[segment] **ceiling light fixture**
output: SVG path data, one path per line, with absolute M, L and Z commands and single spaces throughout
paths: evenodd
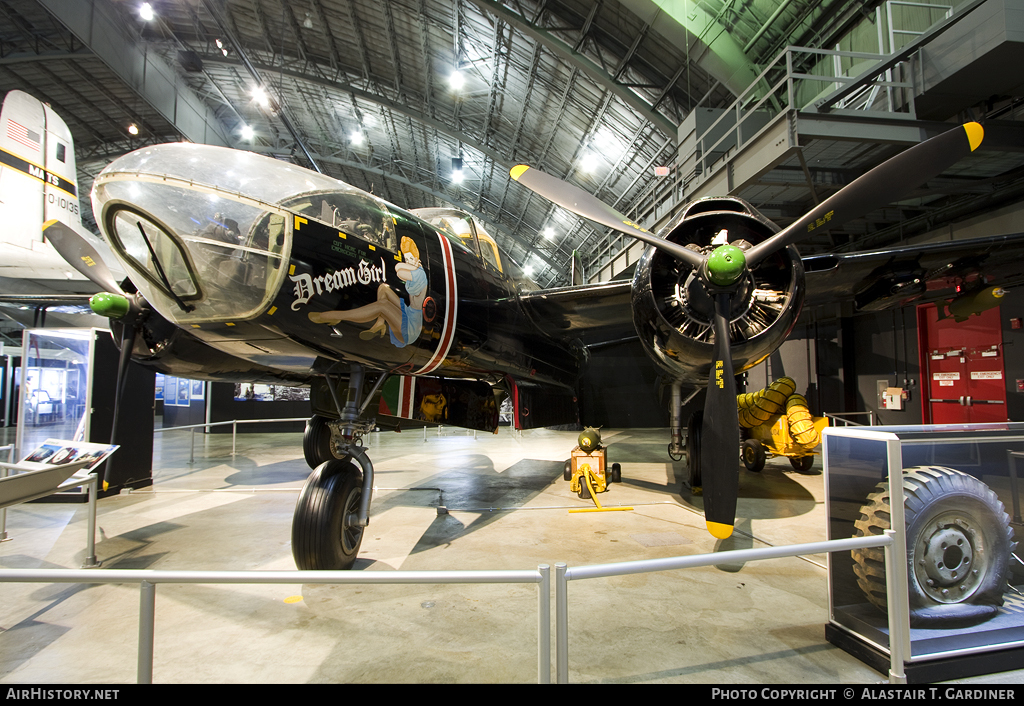
M 543 234 L 546 238 L 551 239 L 555 237 L 556 233 L 555 229 L 550 226 L 544 229 Z
M 449 82 L 452 89 L 457 91 L 462 89 L 465 84 L 465 78 L 461 71 L 455 69 L 449 77 Z
M 154 18 L 155 14 L 152 7 L 150 3 L 146 2 L 141 4 L 139 8 L 139 14 L 141 18 L 145 21 L 150 21 Z
M 252 89 L 252 95 L 254 99 L 261 107 L 266 108 L 270 105 L 270 100 L 264 88 L 258 86 Z
M 362 146 L 365 140 L 365 134 L 358 130 L 353 130 L 350 134 L 349 138 L 350 142 L 353 146 Z
M 139 129 L 135 123 L 131 123 L 127 128 L 130 135 L 135 136 L 139 134 Z
M 254 137 L 254 129 L 250 126 L 244 123 L 241 129 L 241 135 L 243 140 L 251 141 Z

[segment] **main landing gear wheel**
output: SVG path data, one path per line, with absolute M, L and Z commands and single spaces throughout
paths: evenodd
M 332 450 L 331 439 L 331 431 L 328 418 L 320 415 L 314 415 L 308 420 L 303 437 L 303 447 L 304 457 L 310 469 L 315 469 L 326 461 L 338 459 Z
M 1007 514 L 995 493 L 980 480 L 954 469 L 936 466 L 904 469 L 905 512 L 911 623 L 915 627 L 950 627 L 973 624 L 988 619 L 997 613 L 1007 586 L 1009 567 L 1015 543 Z M 871 602 L 884 611 L 887 606 L 883 548 L 853 551 L 858 584 Z M 869 497 L 855 525 L 855 536 L 877 535 L 890 528 L 890 497 L 888 483 L 881 483 Z
M 702 483 L 700 462 L 701 444 L 701 438 L 703 423 L 703 410 L 699 410 L 692 413 L 688 421 L 686 446 L 689 483 L 691 490 L 702 487 Z
M 760 472 L 764 468 L 766 460 L 766 453 L 762 444 L 758 439 L 748 439 L 743 442 L 741 449 L 741 455 L 744 465 L 749 471 L 756 472 Z
M 334 460 L 325 461 L 312 472 L 303 487 L 296 505 L 292 528 L 292 553 L 299 570 L 347 570 L 354 564 L 362 540 L 364 528 L 355 524 L 362 493 L 362 472 L 351 460 Z

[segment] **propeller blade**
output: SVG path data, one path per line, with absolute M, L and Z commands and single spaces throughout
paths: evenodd
M 623 215 L 594 196 L 574 185 L 526 165 L 517 165 L 510 170 L 511 177 L 528 188 L 558 205 L 582 217 L 618 231 L 660 249 L 695 268 L 699 267 L 704 259 L 700 254 L 660 238 L 636 225 Z
M 716 538 L 723 539 L 730 537 L 734 526 L 738 487 L 739 430 L 734 370 L 730 352 L 729 315 L 732 304 L 731 293 L 725 292 L 715 294 L 714 341 L 714 352 L 704 412 L 700 460 L 707 530 Z
M 82 233 L 76 231 L 58 220 L 51 220 L 44 224 L 43 233 L 63 258 L 73 267 L 103 290 L 125 294 L 107 266 L 104 256 L 100 252 L 101 248 L 109 256 L 109 251 L 104 243 L 100 241 L 92 242 Z
M 793 243 L 820 228 L 834 227 L 865 214 L 877 208 L 904 198 L 914 189 L 939 174 L 976 149 L 982 142 L 984 131 L 980 124 L 971 121 L 912 147 L 876 167 L 860 177 L 823 202 L 799 219 L 767 240 L 751 248 L 746 254 L 749 267 L 753 268 L 768 255 Z
M 121 403 L 126 383 L 129 365 L 131 361 L 131 355 L 137 332 L 137 325 L 133 323 L 126 323 L 122 330 L 120 352 L 115 385 L 115 394 L 112 425 L 111 427 L 110 444 L 120 444 L 119 421 L 122 413 Z M 99 489 L 105 489 L 104 480 L 106 476 L 110 474 L 115 459 L 111 456 L 97 471 Z

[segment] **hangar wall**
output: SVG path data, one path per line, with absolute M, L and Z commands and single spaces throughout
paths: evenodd
M 914 307 L 845 318 L 841 320 L 844 379 L 844 410 L 874 411 L 876 424 L 889 425 L 921 424 L 922 420 L 920 397 L 922 390 L 918 349 L 918 332 Z M 909 391 L 909 399 L 905 401 L 902 411 L 882 408 L 879 392 L 879 385 L 901 387 Z M 866 423 L 865 419 L 857 420 Z
M 1004 299 L 1005 303 L 1000 306 L 1000 317 L 1002 325 L 1005 374 L 1007 385 L 1007 412 L 1011 421 L 1024 421 L 1024 391 L 1019 390 L 1017 380 L 1024 381 L 1024 328 L 1012 329 L 1011 319 L 1024 319 L 1024 288 L 1010 289 Z
M 922 423 L 922 395 L 927 393 L 927 385 L 921 379 L 917 317 L 913 306 L 895 310 L 800 324 L 777 352 L 747 372 L 743 391 L 757 391 L 784 374 L 795 380 L 797 391 L 806 396 L 813 414 L 874 411 L 876 424 L 899 425 Z M 656 370 L 635 340 L 596 349 L 580 386 L 581 424 L 622 428 L 664 427 L 668 425 L 666 397 Z M 1024 381 L 1024 328 L 1012 329 L 1011 319 L 1024 317 L 1024 288 L 1010 289 L 1000 307 L 1008 414 L 1011 421 L 1024 421 L 1024 391 L 1017 391 L 1017 380 Z M 878 389 L 883 380 L 885 385 L 909 389 L 909 397 L 901 411 L 881 407 Z M 683 408 L 683 424 L 692 411 L 702 408 L 705 395 L 699 394 Z M 853 416 L 851 420 L 867 423 L 866 416 Z
M 585 426 L 627 428 L 661 428 L 669 425 L 667 405 L 661 400 L 659 376 L 653 364 L 645 354 L 638 339 L 634 339 L 592 349 L 589 363 L 579 386 L 580 422 Z

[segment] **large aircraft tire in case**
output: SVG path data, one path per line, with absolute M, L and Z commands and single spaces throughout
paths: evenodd
M 347 570 L 354 564 L 363 536 L 364 528 L 350 522 L 358 513 L 362 489 L 362 472 L 350 459 L 334 460 L 323 462 L 310 474 L 300 494 L 293 517 L 292 534 L 292 553 L 299 570 Z
M 699 410 L 692 413 L 688 421 L 686 446 L 689 483 L 691 490 L 702 486 L 701 470 L 700 466 L 701 438 L 703 423 L 703 410 Z
M 308 420 L 303 437 L 303 450 L 306 463 L 311 469 L 315 469 L 326 461 L 336 459 L 331 449 L 331 431 L 328 424 L 328 419 L 320 415 L 314 415 Z
M 974 477 L 951 468 L 936 466 L 923 466 L 904 469 L 905 514 L 911 625 L 915 627 L 953 627 L 979 622 L 995 615 L 1002 604 L 1015 542 L 1003 504 L 987 485 Z M 857 581 L 871 603 L 886 611 L 887 604 L 883 548 L 853 551 Z M 855 525 L 855 536 L 878 535 L 890 527 L 889 483 L 883 481 L 870 495 Z

